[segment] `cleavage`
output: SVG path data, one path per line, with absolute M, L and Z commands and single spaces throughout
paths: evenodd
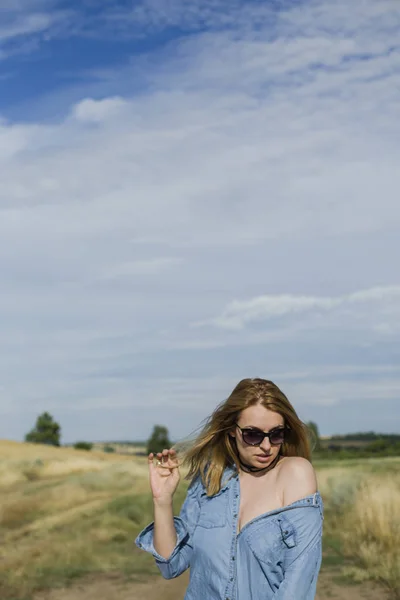
M 245 481 L 240 483 L 240 502 L 237 526 L 237 533 L 239 533 L 249 522 L 266 513 L 279 508 L 283 507 L 283 500 L 278 491 L 276 484 L 276 479 L 272 480 Z

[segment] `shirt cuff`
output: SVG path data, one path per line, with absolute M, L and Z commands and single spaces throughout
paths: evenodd
M 158 563 L 169 563 L 179 551 L 181 547 L 185 544 L 189 535 L 187 528 L 185 524 L 180 517 L 174 517 L 174 523 L 177 535 L 177 542 L 171 554 L 167 560 L 156 552 L 153 542 L 154 538 L 154 522 L 150 523 L 135 539 L 135 543 L 137 547 L 152 554 Z

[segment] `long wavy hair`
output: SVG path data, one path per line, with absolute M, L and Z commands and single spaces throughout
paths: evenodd
M 248 378 L 240 381 L 226 400 L 219 404 L 208 418 L 200 433 L 183 455 L 183 466 L 188 469 L 186 479 L 193 480 L 200 476 L 207 492 L 208 497 L 214 495 L 220 491 L 223 472 L 227 466 L 235 465 L 239 471 L 240 465 L 235 448 L 228 433 L 233 430 L 242 410 L 259 403 L 266 408 L 279 414 L 283 417 L 285 426 L 290 429 L 279 452 L 283 456 L 301 456 L 311 461 L 311 453 L 308 428 L 299 418 L 295 410 L 283 392 L 271 381 L 259 378 Z

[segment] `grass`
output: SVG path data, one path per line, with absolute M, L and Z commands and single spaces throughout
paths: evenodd
M 143 577 L 156 571 L 152 561 L 135 547 L 133 542 L 140 529 L 151 520 L 152 508 L 148 488 L 146 460 L 102 453 L 24 444 L 0 441 L 0 597 L 4 600 L 29 600 L 36 590 L 67 584 L 88 573 L 116 571 Z
M 325 513 L 324 536 L 325 544 L 336 551 L 339 561 L 341 556 L 347 559 L 348 564 L 343 568 L 343 575 L 350 577 L 356 582 L 371 580 L 384 584 L 391 591 L 393 598 L 400 598 L 400 546 L 398 542 L 400 533 L 400 459 L 391 458 L 373 461 L 369 459 L 354 466 L 350 463 L 321 468 L 316 462 L 319 484 L 325 505 Z
M 66 585 L 87 574 L 102 573 L 120 573 L 131 579 L 143 580 L 158 572 L 151 557 L 134 546 L 136 534 L 152 519 L 152 502 L 149 494 L 146 458 L 15 443 L 0 442 L 0 599 L 5 600 L 31 600 L 37 590 Z M 385 583 L 396 595 L 400 580 L 399 548 L 395 545 L 399 534 L 400 460 L 361 460 L 326 464 L 315 462 L 319 483 L 325 506 L 324 543 L 332 549 L 326 559 L 326 566 L 341 564 L 343 557 L 351 557 L 350 563 L 347 559 L 342 574 L 357 581 L 369 578 Z M 176 494 L 175 507 L 177 513 L 184 497 L 186 486 L 183 482 Z

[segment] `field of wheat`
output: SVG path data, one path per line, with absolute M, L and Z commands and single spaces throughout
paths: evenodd
M 146 458 L 0 441 L 0 599 L 5 600 L 31 600 L 36 590 L 68 584 L 80 576 L 91 573 L 118 572 L 132 578 L 146 578 L 157 571 L 150 557 L 136 548 L 133 542 L 139 530 L 152 519 L 152 503 L 149 495 Z M 340 544 L 340 551 L 353 559 L 348 571 L 352 577 L 360 579 L 373 578 L 390 586 L 394 593 L 400 587 L 400 551 L 398 542 L 400 530 L 400 459 L 379 460 L 316 463 L 319 485 L 326 508 L 325 529 L 326 540 Z M 185 492 L 185 485 L 181 484 L 174 509 L 178 511 Z

